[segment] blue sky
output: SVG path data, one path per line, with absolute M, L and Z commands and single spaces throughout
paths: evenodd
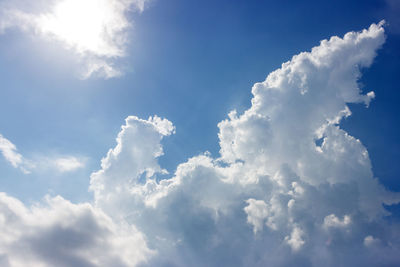
M 16 169 L 5 157 L 0 159 L 0 191 L 21 201 L 28 207 L 34 203 L 42 203 L 45 195 L 52 197 L 60 196 L 73 203 L 91 203 L 112 219 L 129 216 L 108 212 L 113 209 L 102 203 L 102 193 L 92 189 L 100 181 L 133 175 L 138 170 L 129 170 L 133 174 L 109 173 L 100 164 L 102 157 L 119 168 L 120 158 L 113 159 L 106 153 L 117 145 L 115 138 L 119 133 L 124 136 L 120 125 L 141 129 L 142 122 L 156 125 L 165 156 L 158 157 L 158 164 L 171 174 L 159 173 L 157 179 L 168 178 L 173 179 L 176 169 L 191 158 L 209 151 L 212 159 L 222 158 L 223 164 L 233 164 L 227 155 L 220 155 L 222 127 L 217 124 L 227 118 L 230 111 L 236 109 L 239 115 L 252 107 L 252 84 L 264 81 L 267 76 L 295 55 L 319 45 L 321 40 L 368 28 L 371 24 L 386 20 L 384 28 L 386 40 L 379 49 L 371 67 L 361 67 L 362 78 L 358 82 L 363 94 L 374 91 L 375 96 L 367 109 L 363 100 L 346 101 L 353 115 L 341 119 L 340 127 L 359 140 L 368 151 L 373 174 L 388 191 L 400 191 L 398 158 L 400 149 L 399 107 L 397 101 L 399 94 L 398 80 L 400 68 L 400 22 L 397 15 L 400 9 L 400 4 L 394 0 L 366 1 L 227 1 L 185 1 L 175 0 L 129 1 L 121 15 L 129 26 L 121 30 L 129 41 L 114 45 L 124 51 L 122 56 L 112 54 L 110 47 L 105 56 L 98 51 L 78 51 L 79 43 L 67 44 L 67 40 L 57 39 L 57 32 L 40 34 L 40 26 L 26 26 L 25 21 L 6 19 L 13 16 L 12 10 L 21 10 L 27 14 L 43 14 L 52 8 L 51 1 L 44 1 L 42 6 L 27 5 L 21 0 L 15 2 L 3 0 L 0 7 L 0 77 L 1 81 L 0 114 L 0 134 L 16 146 L 27 165 Z M 143 228 L 143 222 L 133 219 L 132 223 L 148 240 L 148 248 L 159 252 L 160 258 L 151 258 L 148 251 L 143 253 L 154 267 L 164 265 L 169 252 L 175 250 L 152 244 L 154 231 Z M 187 232 L 177 234 L 183 241 L 186 256 L 170 265 L 181 266 L 198 261 L 202 254 L 191 257 L 190 240 L 197 228 L 185 220 L 177 225 L 188 224 Z M 177 131 L 172 135 L 160 133 L 157 122 L 144 122 L 131 119 L 132 126 L 124 120 L 132 114 L 144 120 L 155 115 L 170 120 Z M 84 69 L 93 62 L 115 67 L 119 74 L 110 78 L 106 72 L 99 72 L 82 79 Z M 302 243 L 296 237 L 306 233 L 300 223 L 291 227 L 285 239 L 294 252 Z M 363 210 L 351 213 L 335 208 L 344 212 L 325 218 L 326 225 L 345 226 L 347 213 L 352 218 L 363 214 Z M 122 145 L 140 146 L 139 142 L 149 143 L 149 150 L 159 151 L 153 141 L 135 133 L 132 140 L 119 139 Z M 260 227 L 251 219 L 253 207 L 263 208 L 263 203 L 248 200 L 247 221 L 258 232 Z M 391 231 L 398 234 L 397 220 L 400 216 L 398 204 L 389 207 L 393 215 L 383 219 L 396 222 Z M 293 262 L 283 263 L 277 258 L 274 264 L 293 265 L 297 261 L 307 267 L 307 250 L 303 256 L 293 256 Z M 273 161 L 249 158 L 257 165 L 243 171 L 260 173 L 263 165 Z M 77 160 L 80 164 L 63 171 L 59 159 Z M 364 244 L 390 242 L 371 234 L 364 238 Z M 227 251 L 222 251 L 219 260 L 217 254 L 206 259 L 209 265 L 216 264 Z M 151 178 L 151 169 L 158 173 L 158 165 L 149 159 L 147 174 Z M 0 255 L 8 255 L 10 267 L 15 255 L 0 246 Z M 167 239 L 176 234 L 170 229 L 158 235 Z M 314 184 L 301 176 L 300 171 L 293 170 L 302 182 Z M 248 138 L 258 140 L 253 135 L 265 133 L 253 132 Z M 35 260 L 52 263 L 34 255 Z M 94 174 L 99 170 L 105 171 L 104 176 Z M 61 3 L 75 0 L 58 0 L 53 3 Z M 365 223 L 359 223 L 361 228 L 369 229 Z M 349 258 L 347 264 L 360 260 Z M 227 191 L 227 198 L 236 199 Z M 258 238 L 251 244 L 260 245 Z M 120 0 L 112 0 L 108 3 L 120 3 Z M 320 165 L 311 168 L 325 170 Z M 376 251 L 386 251 L 384 245 Z M 387 264 L 396 264 L 395 258 Z M 22 168 L 30 169 L 28 175 Z M 342 246 L 354 246 L 352 242 Z M 109 38 L 119 37 L 117 33 Z

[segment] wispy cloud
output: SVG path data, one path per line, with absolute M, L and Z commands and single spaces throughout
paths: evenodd
M 17 152 L 17 148 L 12 142 L 5 138 L 0 134 L 0 151 L 5 159 L 15 168 L 18 168 L 27 175 L 33 171 L 49 171 L 61 173 L 68 172 L 76 171 L 77 169 L 84 168 L 86 162 L 86 158 L 67 155 L 41 156 L 37 156 L 31 159 L 26 158 L 21 154 Z
M 22 161 L 22 155 L 17 152 L 17 150 L 16 146 L 7 139 L 0 135 L 0 150 L 5 159 L 9 162 L 15 167 L 19 167 L 17 166 L 20 165 Z
M 84 167 L 84 163 L 82 161 L 75 157 L 70 156 L 68 157 L 63 157 L 55 159 L 54 162 L 55 166 L 62 172 L 66 172 L 73 171 L 80 168 Z
M 7 139 L 5 138 L 0 134 L 0 150 L 4 158 L 15 168 L 19 168 L 25 173 L 30 173 L 29 169 L 32 167 L 32 163 L 24 158 L 21 154 L 17 152 L 17 149 L 15 145 Z

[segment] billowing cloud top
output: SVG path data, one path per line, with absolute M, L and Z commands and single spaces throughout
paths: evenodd
M 323 41 L 310 51 L 295 56 L 269 75 L 265 81 L 254 85 L 252 106 L 242 114 L 232 111 L 227 119 L 219 123 L 220 158 L 213 158 L 207 153 L 192 158 L 178 166 L 174 175 L 169 179 L 159 180 L 157 175 L 165 172 L 156 161 L 163 153 L 161 139 L 175 132 L 172 123 L 156 116 L 145 120 L 129 116 L 117 139 L 117 146 L 110 150 L 102 162 L 101 169 L 91 175 L 90 189 L 94 192 L 94 203 L 74 205 L 60 198 L 48 199 L 48 206 L 28 209 L 16 200 L 5 195 L 0 198 L 1 215 L 0 228 L 11 237 L 0 241 L 0 259 L 12 266 L 19 266 L 21 259 L 17 245 L 22 243 L 31 258 L 45 266 L 53 266 L 56 259 L 59 266 L 69 266 L 74 259 L 74 266 L 350 266 L 366 266 L 399 265 L 399 224 L 388 224 L 383 217 L 389 213 L 382 206 L 399 203 L 399 194 L 387 191 L 373 175 L 368 153 L 363 144 L 340 128 L 339 123 L 342 118 L 352 115 L 346 103 L 369 103 L 374 96 L 373 91 L 363 95 L 357 82 L 360 77 L 360 69 L 371 65 L 377 51 L 385 41 L 382 23 L 361 32 L 349 32 L 343 38 L 335 37 Z M 34 221 L 39 211 L 51 219 L 47 222 Z M 15 217 L 24 225 L 8 223 Z M 56 253 L 44 253 L 47 246 L 51 247 Z M 115 251 L 122 250 L 117 264 Z M 63 220 L 65 214 L 71 214 L 71 219 Z M 68 207 L 59 210 L 56 205 Z

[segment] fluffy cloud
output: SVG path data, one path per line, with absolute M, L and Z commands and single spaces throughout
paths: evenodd
M 132 116 L 128 117 L 117 138 L 117 145 L 109 151 L 101 163 L 101 169 L 91 174 L 90 189 L 94 194 L 94 204 L 74 205 L 58 197 L 50 201 L 49 207 L 40 209 L 51 221 L 42 228 L 19 227 L 17 223 L 1 231 L 13 241 L 14 231 L 21 236 L 36 234 L 36 241 L 53 249 L 52 235 L 65 237 L 62 227 L 50 227 L 62 222 L 68 230 L 81 223 L 75 214 L 81 209 L 90 214 L 92 224 L 81 231 L 98 229 L 91 226 L 106 220 L 114 235 L 134 239 L 121 243 L 126 250 L 138 252 L 132 258 L 121 253 L 118 261 L 140 266 L 366 266 L 399 265 L 400 231 L 398 223 L 388 223 L 385 216 L 389 214 L 382 206 L 399 203 L 400 194 L 387 191 L 373 175 L 368 153 L 363 144 L 340 128 L 341 119 L 352 114 L 347 103 L 362 103 L 368 106 L 374 96 L 373 92 L 363 93 L 359 87 L 360 69 L 371 65 L 377 51 L 385 41 L 383 24 L 372 24 L 367 30 L 347 33 L 343 38 L 335 37 L 324 40 L 310 51 L 295 56 L 267 77 L 265 81 L 254 85 L 252 106 L 242 114 L 232 111 L 227 119 L 219 123 L 220 157 L 215 159 L 208 153 L 196 156 L 177 166 L 175 173 L 168 179 L 162 179 L 166 173 L 156 160 L 164 154 L 160 141 L 176 130 L 170 121 L 155 116 L 145 120 Z M 75 240 L 77 249 L 71 250 L 54 248 L 57 253 L 45 254 L 30 247 L 29 256 L 44 263 L 57 259 L 66 264 L 71 262 L 65 255 L 73 256 L 95 265 L 95 260 L 109 260 L 120 248 L 111 241 L 104 242 L 107 253 L 102 254 L 95 241 L 86 246 L 87 234 Z M 20 257 L 12 242 L 3 241 L 1 261 L 18 262 Z M 13 215 L 7 216 L 24 223 L 32 220 Z M 134 229 L 132 233 L 119 229 L 128 225 Z M 53 202 L 58 203 L 62 208 L 52 208 Z M 78 249 L 86 245 L 85 253 Z M 32 207 L 30 212 L 21 213 L 36 214 Z M 1 214 L 13 214 L 2 210 Z
M 94 208 L 89 204 L 73 204 L 61 197 L 47 198 L 44 206 L 36 205 L 28 208 L 18 200 L 0 192 L 0 231 L 2 237 L 0 241 L 0 260 L 1 266 L 46 266 L 132 266 L 144 260 L 150 255 L 154 253 L 146 247 L 144 237 L 132 226 L 124 224 L 117 224 L 101 211 Z
M 346 103 L 364 103 L 367 107 L 374 96 L 373 91 L 363 94 L 357 83 L 361 75 L 360 69 L 370 66 L 385 38 L 382 23 L 362 31 L 347 33 L 343 38 L 335 37 L 324 40 L 310 51 L 295 56 L 267 77 L 265 81 L 254 85 L 252 107 L 239 116 L 234 110 L 228 118 L 219 124 L 220 158 L 213 158 L 207 153 L 194 157 L 179 166 L 171 179 L 159 180 L 158 173 L 163 172 L 156 160 L 163 153 L 159 141 L 173 131 L 173 125 L 165 120 L 151 118 L 146 121 L 130 116 L 117 139 L 117 146 L 109 152 L 102 162 L 102 169 L 91 176 L 91 190 L 95 192 L 95 204 L 116 219 L 123 219 L 136 226 L 148 239 L 148 245 L 159 253 L 149 261 L 149 266 L 219 266 L 223 265 L 242 266 L 327 266 L 363 264 L 377 265 L 398 263 L 395 257 L 370 257 L 371 250 L 384 251 L 394 256 L 400 245 L 389 233 L 398 233 L 398 225 L 388 225 L 383 218 L 389 213 L 382 206 L 399 203 L 400 195 L 385 190 L 373 175 L 367 151 L 360 141 L 346 133 L 339 125 L 341 119 L 352 114 Z
M 87 78 L 94 74 L 97 74 L 107 78 L 118 76 L 122 74 L 121 70 L 115 66 L 115 61 L 119 58 L 125 56 L 125 50 L 128 40 L 127 31 L 131 26 L 126 13 L 130 10 L 135 9 L 139 11 L 143 11 L 146 0 L 88 0 L 84 1 L 76 0 L 50 0 L 36 1 L 33 3 L 23 0 L 16 1 L 5 1 L 0 4 L 0 32 L 9 28 L 17 27 L 28 33 L 58 42 L 66 48 L 71 50 L 76 53 L 85 66 L 82 75 L 83 78 Z M 29 9 L 25 8 L 29 5 Z

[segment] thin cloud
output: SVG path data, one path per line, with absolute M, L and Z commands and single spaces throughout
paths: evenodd
M 70 156 L 68 157 L 64 157 L 56 159 L 54 161 L 55 166 L 62 172 L 67 172 L 76 170 L 84 167 L 84 165 L 82 161 L 75 157 Z
M 17 149 L 15 145 L 7 139 L 5 138 L 0 134 L 0 150 L 5 159 L 14 167 L 17 167 L 21 164 L 23 156 L 17 152 Z
M 5 138 L 0 134 L 0 151 L 2 154 L 5 160 L 9 162 L 14 168 L 18 168 L 23 172 L 26 174 L 30 173 L 30 170 L 33 166 L 32 162 L 24 158 L 21 154 L 17 152 L 17 148 L 12 142 Z
M 5 138 L 0 134 L 0 151 L 5 159 L 7 161 L 15 168 L 19 168 L 23 173 L 28 174 L 34 171 L 49 171 L 61 173 L 72 172 L 85 167 L 87 159 L 83 157 L 79 157 L 68 155 L 56 155 L 51 157 L 45 156 L 38 156 L 31 159 L 26 158 L 22 154 L 18 153 L 17 147 L 9 140 Z

